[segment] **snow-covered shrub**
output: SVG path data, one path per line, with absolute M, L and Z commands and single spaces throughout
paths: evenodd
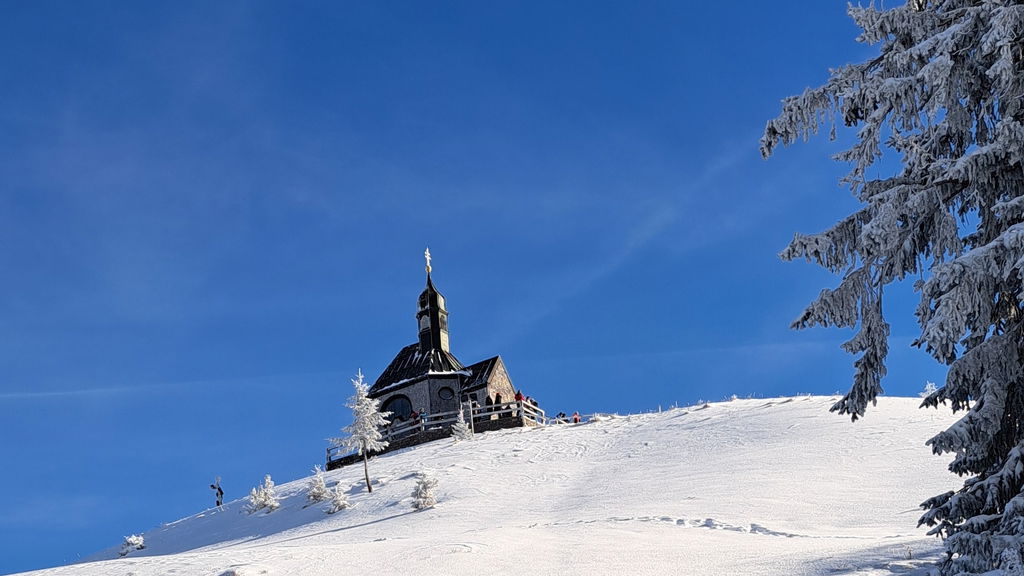
M 307 489 L 307 502 L 310 504 L 324 501 L 330 497 L 329 491 L 326 485 L 323 472 L 318 464 L 313 470 L 313 476 L 310 478 Z
M 249 497 L 248 513 L 252 514 L 260 510 L 266 509 L 268 513 L 273 511 L 278 508 L 280 504 L 276 497 L 275 489 L 275 485 L 268 473 L 261 486 L 252 488 Z
M 425 473 L 419 473 L 417 483 L 412 493 L 414 500 L 412 505 L 414 509 L 421 510 L 432 507 L 437 503 L 436 496 L 436 491 L 438 484 L 438 480 Z
M 473 440 L 473 432 L 471 428 L 464 418 L 463 411 L 460 409 L 455 423 L 452 427 L 452 433 L 456 442 L 463 440 Z
M 938 389 L 937 385 L 933 382 L 927 381 L 923 391 L 918 394 L 921 398 L 926 398 L 936 392 Z
M 126 536 L 120 550 L 119 555 L 123 557 L 133 551 L 140 550 L 145 548 L 144 537 L 141 535 L 133 535 L 129 536 Z
M 330 506 L 326 511 L 329 515 L 350 507 L 346 494 L 342 489 L 340 482 L 327 492 L 330 498 Z

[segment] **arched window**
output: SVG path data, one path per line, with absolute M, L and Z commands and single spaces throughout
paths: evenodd
M 391 412 L 391 414 L 388 418 L 392 421 L 403 421 L 409 417 L 412 411 L 412 404 L 408 397 L 401 395 L 395 395 L 388 399 L 382 407 L 382 411 Z

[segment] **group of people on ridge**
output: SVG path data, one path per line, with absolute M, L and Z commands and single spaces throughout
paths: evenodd
M 565 412 L 560 412 L 555 416 L 554 421 L 556 423 L 566 423 L 571 421 L 573 423 L 581 423 L 581 417 L 578 411 L 574 411 L 573 415 L 570 417 L 565 414 Z
M 516 390 L 514 397 L 515 405 L 509 404 L 504 401 L 500 392 L 495 394 L 493 401 L 489 395 L 486 398 L 483 413 L 487 413 L 495 411 L 512 409 L 512 417 L 518 415 L 516 409 L 520 405 L 528 405 L 539 411 L 539 406 L 536 400 L 529 396 L 525 396 L 521 390 Z M 475 401 L 471 401 L 471 405 L 475 412 L 478 406 Z

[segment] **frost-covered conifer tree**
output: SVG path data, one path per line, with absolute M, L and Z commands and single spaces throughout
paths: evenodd
M 268 508 L 268 513 L 277 509 L 280 505 L 276 495 L 275 483 L 273 482 L 270 474 L 266 474 L 264 480 L 262 487 L 261 485 L 260 494 L 262 499 L 263 507 Z
M 326 485 L 323 471 L 318 464 L 313 470 L 313 474 L 310 478 L 307 489 L 307 502 L 311 504 L 323 501 L 330 497 L 329 491 Z
M 941 568 L 944 575 L 979 573 L 998 568 L 1005 549 L 1012 558 L 1024 541 L 1024 357 L 1022 282 L 1024 270 L 1024 0 L 915 0 L 889 9 L 850 6 L 849 13 L 862 31 L 859 41 L 880 46 L 877 58 L 833 70 L 827 84 L 784 101 L 780 116 L 768 122 L 761 144 L 762 154 L 768 158 L 777 146 L 808 137 L 827 124 L 834 136 L 837 121 L 857 129 L 855 145 L 836 156 L 853 167 L 844 179 L 861 203 L 861 208 L 821 234 L 797 235 L 781 255 L 786 260 L 805 258 L 843 277 L 836 288 L 824 290 L 793 324 L 796 329 L 818 325 L 860 328 L 842 347 L 857 357 L 851 389 L 832 409 L 857 419 L 882 390 L 889 326 L 882 315 L 883 288 L 905 278 L 915 278 L 920 301 L 916 314 L 921 330 L 915 344 L 949 366 L 945 385 L 923 399 L 925 407 L 949 403 L 954 411 L 966 411 L 964 418 L 928 441 L 935 452 L 955 454 L 949 470 L 966 477 L 963 488 L 926 500 L 921 521 L 945 538 L 948 556 Z M 901 157 L 900 169 L 888 174 L 875 164 L 885 148 Z
M 367 396 L 369 386 L 363 381 L 364 377 L 360 370 L 357 374 L 357 378 L 352 380 L 355 390 L 347 405 L 353 412 L 353 423 L 341 430 L 349 436 L 330 440 L 336 445 L 351 450 L 355 450 L 364 458 L 364 473 L 368 492 L 373 492 L 368 473 L 368 456 L 370 452 L 378 452 L 387 447 L 388 442 L 384 440 L 380 428 L 388 423 L 387 418 L 391 412 L 380 412 L 378 401 Z
M 432 507 L 437 503 L 436 496 L 436 491 L 438 484 L 437 479 L 425 473 L 419 473 L 417 483 L 412 493 L 414 500 L 412 504 L 413 508 L 420 510 Z
M 463 411 L 460 409 L 458 413 L 456 422 L 452 426 L 452 434 L 456 441 L 469 440 L 473 440 L 473 432 L 471 428 L 464 418 Z
M 327 510 L 328 515 L 350 507 L 347 497 L 347 495 L 342 489 L 341 484 L 336 484 L 333 489 L 329 490 L 330 506 Z
M 275 485 L 269 474 L 267 474 L 262 485 L 251 489 L 249 497 L 249 501 L 248 512 L 251 514 L 264 509 L 269 513 L 277 509 L 280 505 L 276 496 Z

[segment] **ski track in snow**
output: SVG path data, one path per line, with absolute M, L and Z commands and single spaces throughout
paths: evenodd
M 631 522 L 660 522 L 687 528 L 702 528 L 724 530 L 772 536 L 792 537 L 815 537 L 771 530 L 757 524 L 752 524 L 745 526 L 736 526 L 716 521 L 710 518 L 696 520 L 670 517 L 666 516 L 644 516 L 640 517 L 616 517 L 588 520 L 578 520 L 570 522 L 553 522 L 542 526 L 563 526 L 573 524 L 616 523 Z M 532 524 L 528 528 L 534 528 L 542 525 Z
M 167 575 L 232 576 L 283 575 L 323 576 L 341 573 L 414 574 L 576 574 L 810 575 L 814 574 L 915 575 L 938 556 L 941 544 L 916 527 L 918 503 L 935 494 L 958 487 L 958 480 L 945 470 L 947 459 L 933 456 L 923 442 L 953 421 L 951 413 L 917 410 L 918 399 L 885 398 L 857 424 L 827 412 L 835 398 L 805 397 L 776 399 L 738 400 L 630 416 L 607 415 L 590 422 L 478 434 L 470 443 L 443 440 L 377 457 L 369 463 L 375 492 L 366 494 L 360 465 L 325 473 L 328 487 L 341 483 L 353 507 L 331 515 L 305 501 L 306 478 L 277 485 L 281 508 L 269 514 L 246 515 L 242 499 L 145 532 L 147 548 L 118 559 L 116 546 L 95 556 L 91 562 L 30 573 L 39 576 L 144 576 Z M 431 510 L 412 511 L 410 495 L 418 472 L 428 470 L 439 480 L 439 504 Z

